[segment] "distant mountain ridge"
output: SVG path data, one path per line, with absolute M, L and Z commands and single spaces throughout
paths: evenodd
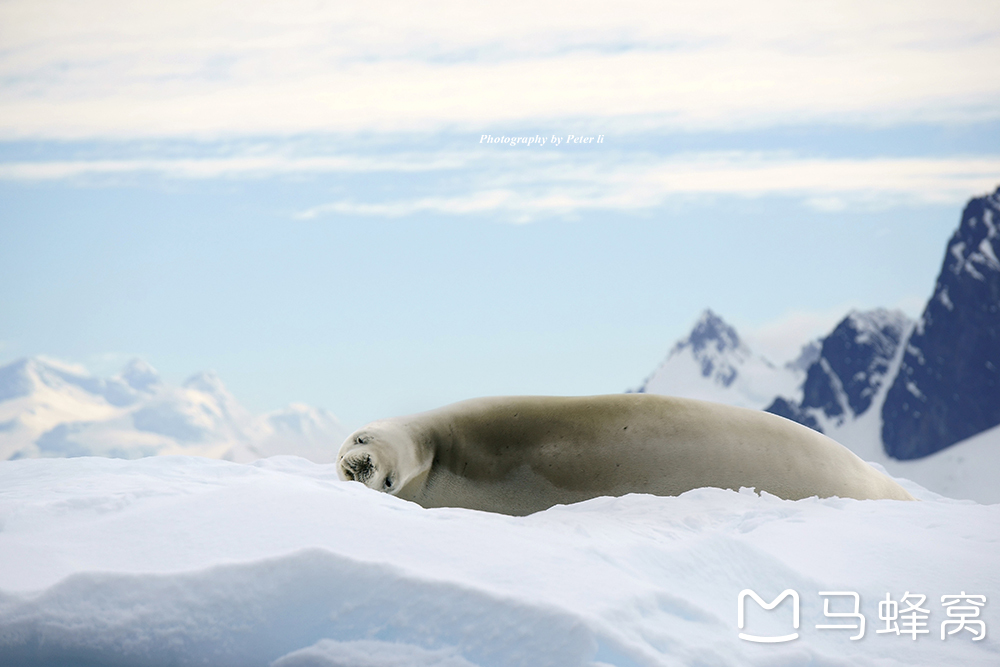
M 166 385 L 152 367 L 141 359 L 134 359 L 114 378 L 95 378 L 82 368 L 45 358 L 25 358 L 0 367 L 0 460 L 13 458 L 94 455 L 131 458 L 160 454 L 192 454 L 245 461 L 275 454 L 297 454 L 318 462 L 333 461 L 346 432 L 335 417 L 320 409 L 294 404 L 283 410 L 253 416 L 231 395 L 214 371 L 195 374 L 178 387 Z
M 686 396 L 758 409 L 765 407 L 777 393 L 793 391 L 804 375 L 804 370 L 794 365 L 778 367 L 762 356 L 754 354 L 740 338 L 735 329 L 708 308 L 702 314 L 689 335 L 676 343 L 660 365 L 634 392 Z
M 765 410 L 804 424 L 822 432 L 828 430 L 830 424 L 839 425 L 864 413 L 869 409 L 876 394 L 883 385 L 901 343 L 912 326 L 912 322 L 903 312 L 876 309 L 868 312 L 852 311 L 822 341 L 818 358 L 807 368 L 805 380 L 798 392 L 802 397 L 797 400 L 784 396 L 777 397 Z
M 780 371 L 741 342 L 736 330 L 709 309 L 703 313 L 689 336 L 679 341 L 659 368 L 640 386 L 639 391 L 686 396 L 763 409 L 822 431 L 867 456 L 883 453 L 894 459 L 909 460 L 927 456 L 1000 425 L 1000 187 L 993 194 L 971 200 L 963 212 L 959 226 L 948 243 L 936 287 L 919 320 L 914 323 L 901 312 L 888 310 L 852 311 L 821 340 L 818 350 L 806 348 L 799 360 Z M 775 377 L 792 378 L 791 385 L 772 392 Z M 770 374 L 748 373 L 755 358 Z M 872 442 L 878 442 L 878 452 L 871 451 Z

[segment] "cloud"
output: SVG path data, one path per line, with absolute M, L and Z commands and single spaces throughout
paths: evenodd
M 513 0 L 502 5 L 471 2 L 280 3 L 156 3 L 16 0 L 0 4 L 0 24 L 5 26 L 0 54 L 0 137 L 42 138 L 277 135 L 313 132 L 420 131 L 587 118 L 626 126 L 729 129 L 815 122 L 886 123 L 1000 118 L 1000 80 L 994 73 L 1000 58 L 1000 12 L 992 4 L 972 1 L 867 3 L 856 0 L 815 4 L 789 1 L 666 3 L 644 0 L 601 5 Z
M 833 196 L 821 196 L 808 198 L 805 203 L 816 210 L 828 212 L 835 212 L 845 210 L 848 206 L 848 202 L 841 197 Z
M 517 210 L 538 209 L 531 202 L 530 198 L 520 197 L 512 191 L 496 190 L 479 192 L 467 196 L 443 197 L 428 197 L 392 203 L 362 203 L 343 201 L 317 206 L 298 213 L 297 218 L 307 220 L 329 213 L 382 217 L 401 217 L 424 212 L 433 212 L 457 215 L 475 213 L 493 212 L 499 209 Z
M 839 211 L 851 207 L 873 208 L 916 203 L 952 203 L 964 201 L 970 194 L 992 191 L 1000 180 L 1000 156 L 916 158 L 822 158 L 798 156 L 785 152 L 710 152 L 658 155 L 600 149 L 586 153 L 556 148 L 481 149 L 477 148 L 462 153 L 454 148 L 372 156 L 264 154 L 181 158 L 26 161 L 0 163 L 0 179 L 25 181 L 79 179 L 98 183 L 134 174 L 176 179 L 249 179 L 302 174 L 361 175 L 354 196 L 321 203 L 298 211 L 294 217 L 309 220 L 329 214 L 394 218 L 429 212 L 450 215 L 498 214 L 516 222 L 563 216 L 591 210 L 635 211 L 659 207 L 675 197 L 730 195 L 749 197 L 774 195 L 798 198 L 818 211 Z M 393 177 L 396 191 L 411 193 L 398 199 L 364 200 L 365 183 L 383 182 L 387 173 Z
M 285 174 L 325 173 L 419 172 L 461 168 L 467 160 L 459 156 L 438 153 L 434 155 L 401 155 L 390 158 L 364 157 L 355 155 L 294 157 L 279 155 L 190 158 L 122 159 L 30 161 L 0 163 L 0 179 L 29 181 L 103 177 L 145 173 L 173 178 L 200 179 L 227 177 L 268 177 Z
M 984 158 L 911 158 L 831 159 L 798 158 L 782 154 L 704 153 L 654 159 L 647 156 L 627 156 L 611 166 L 606 163 L 554 162 L 549 159 L 498 175 L 485 171 L 474 176 L 463 193 L 375 202 L 340 200 L 315 206 L 297 213 L 298 218 L 311 219 L 327 214 L 396 217 L 428 212 L 456 215 L 498 213 L 518 222 L 595 210 L 631 211 L 654 208 L 677 196 L 734 195 L 752 197 L 771 195 L 799 197 L 808 205 L 824 211 L 842 210 L 848 206 L 879 207 L 918 203 L 962 202 L 972 193 L 992 191 L 1000 180 L 1000 156 Z

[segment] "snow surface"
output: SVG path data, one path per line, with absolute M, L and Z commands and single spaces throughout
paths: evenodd
M 885 452 L 879 436 L 881 429 L 881 411 L 870 410 L 853 421 L 848 421 L 837 427 L 831 427 L 827 434 L 833 439 L 846 445 L 866 461 L 879 464 L 892 475 L 912 480 L 939 494 L 958 499 L 969 499 L 984 503 L 1000 503 L 1000 425 L 920 459 L 902 461 L 889 457 Z
M 292 457 L 274 457 L 250 465 L 192 457 L 153 457 L 134 461 L 102 458 L 30 459 L 0 462 L 0 665 L 241 665 L 386 667 L 390 665 L 492 665 L 879 666 L 1000 665 L 998 596 L 1000 592 L 1000 506 L 948 500 L 904 481 L 921 502 L 812 499 L 788 501 L 746 490 L 699 489 L 674 498 L 633 495 L 561 506 L 523 518 L 459 509 L 425 509 L 351 482 L 337 482 L 335 468 Z M 801 599 L 800 638 L 786 644 L 755 644 L 738 639 L 737 599 L 749 587 L 768 602 L 790 587 Z M 888 592 L 898 602 L 906 592 L 925 594 L 929 633 L 918 638 L 881 633 L 877 607 Z M 941 596 L 962 593 L 986 595 L 984 641 L 964 631 L 940 640 Z M 857 591 L 867 623 L 863 639 L 850 641 L 851 630 L 818 630 L 815 625 L 842 622 L 824 617 L 822 591 Z M 771 612 L 749 605 L 746 631 L 770 635 L 791 631 L 788 599 Z

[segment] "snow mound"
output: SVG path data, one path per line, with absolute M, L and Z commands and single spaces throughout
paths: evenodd
M 274 457 L 249 465 L 191 457 L 156 457 L 131 461 L 94 458 L 0 461 L 0 663 L 7 665 L 91 664 L 145 666 L 202 664 L 252 666 L 527 665 L 784 665 L 997 665 L 1000 649 L 994 641 L 973 641 L 969 631 L 939 639 L 943 594 L 982 594 L 989 599 L 981 614 L 990 636 L 1000 622 L 994 598 L 1000 585 L 995 546 L 1000 536 L 1000 506 L 945 499 L 906 482 L 922 502 L 811 499 L 787 501 L 748 490 L 697 489 L 674 499 L 640 495 L 596 499 L 519 518 L 454 508 L 428 510 L 350 482 L 337 482 L 335 468 L 292 457 Z M 791 587 L 801 598 L 800 638 L 786 644 L 755 644 L 738 638 L 738 594 L 748 587 L 769 601 Z M 918 638 L 877 633 L 879 600 L 902 598 L 906 592 L 925 594 L 929 633 Z M 816 629 L 826 622 L 820 591 L 857 591 L 868 624 L 864 638 L 852 642 L 849 631 Z M 747 610 L 748 630 L 778 634 L 787 620 L 788 600 L 771 612 Z
M 430 651 L 414 645 L 375 641 L 338 642 L 326 639 L 310 647 L 293 652 L 272 663 L 272 667 L 476 667 L 451 650 L 442 650 Z

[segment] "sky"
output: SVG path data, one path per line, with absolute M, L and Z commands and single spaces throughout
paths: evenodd
M 348 426 L 480 395 L 613 393 L 639 385 L 708 307 L 735 325 L 755 350 L 780 363 L 855 308 L 891 307 L 919 316 L 965 202 L 1000 186 L 1000 4 L 986 0 L 947 2 L 622 2 L 284 2 L 123 2 L 8 0 L 0 4 L 0 362 L 46 354 L 108 376 L 139 355 L 172 381 L 213 368 L 239 400 L 258 413 L 298 401 L 328 409 Z

